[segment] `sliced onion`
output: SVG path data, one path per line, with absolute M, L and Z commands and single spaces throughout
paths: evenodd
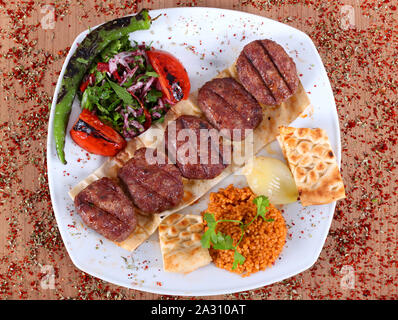
M 164 98 L 164 102 L 170 105 L 174 105 L 176 103 L 166 98 Z
M 133 126 L 138 129 L 139 132 L 143 132 L 145 130 L 143 125 L 139 123 L 139 122 L 135 120 L 131 120 L 129 123 Z
M 164 104 L 162 98 L 159 98 L 158 101 L 158 105 L 160 109 L 160 110 L 164 110 Z
M 127 89 L 128 92 L 133 93 L 144 86 L 144 82 L 140 82 L 142 81 L 138 82 L 134 84 L 128 88 Z
M 110 73 L 117 71 L 117 65 L 119 64 L 126 68 L 129 73 L 131 70 L 128 64 L 135 60 L 131 60 L 130 57 L 141 55 L 146 56 L 145 50 L 138 50 L 136 51 L 131 51 L 121 52 L 117 54 L 112 58 L 110 59 L 108 63 L 109 65 L 109 69 Z
M 122 85 L 128 80 L 133 77 L 133 76 L 138 69 L 138 66 L 135 67 L 129 71 L 128 72 L 124 72 L 123 75 L 122 80 L 120 84 L 121 85 Z
M 277 159 L 269 157 L 260 157 L 255 157 L 247 164 L 243 170 L 243 173 L 246 177 L 249 186 L 255 194 L 267 196 L 272 204 L 288 204 L 297 201 L 298 197 L 298 191 L 291 172 L 285 163 Z
M 154 118 L 161 118 L 161 114 L 158 112 L 153 112 L 152 115 Z
M 140 98 L 141 98 L 142 101 L 145 97 L 147 93 L 150 89 L 150 88 L 152 85 L 152 84 L 156 78 L 154 77 L 150 77 L 142 90 Z
M 111 74 L 116 71 L 117 71 L 117 58 L 113 57 L 115 58 L 110 59 L 108 63 L 109 67 L 109 73 Z
M 134 117 L 138 117 L 138 113 L 136 109 L 135 111 L 132 107 L 128 106 L 127 107 L 128 112 L 132 114 Z

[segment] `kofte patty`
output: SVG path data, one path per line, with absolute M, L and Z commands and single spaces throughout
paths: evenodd
M 238 58 L 236 66 L 239 80 L 242 84 L 256 99 L 260 103 L 267 105 L 272 105 L 279 104 L 291 97 L 297 90 L 299 84 L 299 80 L 295 64 L 291 57 L 286 53 L 282 46 L 271 40 L 266 39 L 264 40 L 256 40 L 246 45 L 243 49 Z
M 136 215 L 136 210 L 132 203 L 124 193 L 119 185 L 109 178 L 104 177 L 93 182 L 84 189 L 75 197 L 74 202 L 77 211 L 86 225 L 110 240 L 119 242 L 124 240 L 133 232 L 136 227 L 137 222 Z
M 222 141 L 218 131 L 205 120 L 195 116 L 187 115 L 182 115 L 175 120 L 169 123 L 165 132 L 165 142 L 169 157 L 175 162 L 183 177 L 190 179 L 212 179 L 219 175 L 228 165 L 223 157 L 224 151 Z
M 181 202 L 184 193 L 181 174 L 176 166 L 168 162 L 167 157 L 158 157 L 156 150 L 148 148 L 141 148 L 136 151 L 134 155 L 118 172 L 118 176 L 124 184 L 130 195 L 135 205 L 144 213 L 158 213 L 176 206 Z
M 247 129 L 253 129 L 257 127 L 262 120 L 262 108 L 248 91 L 233 78 L 216 78 L 204 84 L 200 89 L 198 95 L 198 103 L 200 108 L 210 123 L 219 130 L 222 135 L 232 140 L 241 140 L 245 138 L 247 134 Z

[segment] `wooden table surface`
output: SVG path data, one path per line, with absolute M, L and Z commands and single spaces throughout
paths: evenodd
M 307 271 L 279 283 L 238 294 L 210 297 L 222 299 L 397 299 L 397 172 L 396 168 L 397 146 L 397 1 L 350 0 L 333 2 L 288 0 L 268 1 L 235 0 L 153 1 L 92 0 L 80 1 L 0 1 L 0 67 L 1 71 L 0 110 L 0 263 L 0 299 L 165 299 L 184 298 L 158 295 L 122 288 L 91 277 L 74 267 L 64 247 L 53 215 L 47 182 L 45 157 L 49 105 L 57 78 L 69 46 L 81 31 L 110 19 L 135 12 L 143 7 L 153 9 L 180 6 L 206 6 L 244 11 L 268 17 L 286 23 L 307 33 L 313 40 L 324 62 L 334 91 L 342 133 L 342 173 L 348 197 L 338 203 L 329 235 L 318 261 Z M 49 19 L 55 12 L 55 23 Z

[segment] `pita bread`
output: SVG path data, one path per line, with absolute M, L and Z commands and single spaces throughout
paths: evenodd
M 163 220 L 159 226 L 159 232 L 160 246 L 162 254 L 164 270 L 168 272 L 188 273 L 208 264 L 212 261 L 208 249 L 202 247 L 200 240 L 204 230 L 204 226 L 202 218 L 200 215 L 186 215 L 174 213 Z
M 281 134 L 277 138 L 295 180 L 298 190 L 300 199 L 303 206 L 326 204 L 340 199 L 345 198 L 345 190 L 336 159 L 334 155 L 327 135 L 323 129 L 297 128 L 280 126 L 279 130 Z

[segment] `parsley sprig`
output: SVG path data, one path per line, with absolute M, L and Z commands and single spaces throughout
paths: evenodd
M 214 249 L 221 250 L 234 250 L 234 259 L 232 269 L 233 271 L 238 265 L 242 265 L 245 261 L 245 258 L 242 254 L 238 252 L 238 247 L 242 240 L 245 233 L 248 228 L 254 221 L 258 216 L 262 217 L 264 221 L 271 222 L 275 219 L 267 219 L 265 216 L 268 210 L 269 204 L 269 199 L 265 196 L 261 195 L 253 199 L 253 203 L 257 205 L 257 214 L 250 222 L 246 224 L 239 220 L 232 220 L 226 219 L 216 220 L 213 214 L 206 212 L 204 215 L 204 219 L 206 222 L 208 227 L 201 239 L 201 243 L 204 248 L 210 248 L 211 245 Z M 231 236 L 221 233 L 220 231 L 216 232 L 217 223 L 226 222 L 235 223 L 239 224 L 241 231 L 241 235 L 236 245 L 233 244 L 233 240 Z

